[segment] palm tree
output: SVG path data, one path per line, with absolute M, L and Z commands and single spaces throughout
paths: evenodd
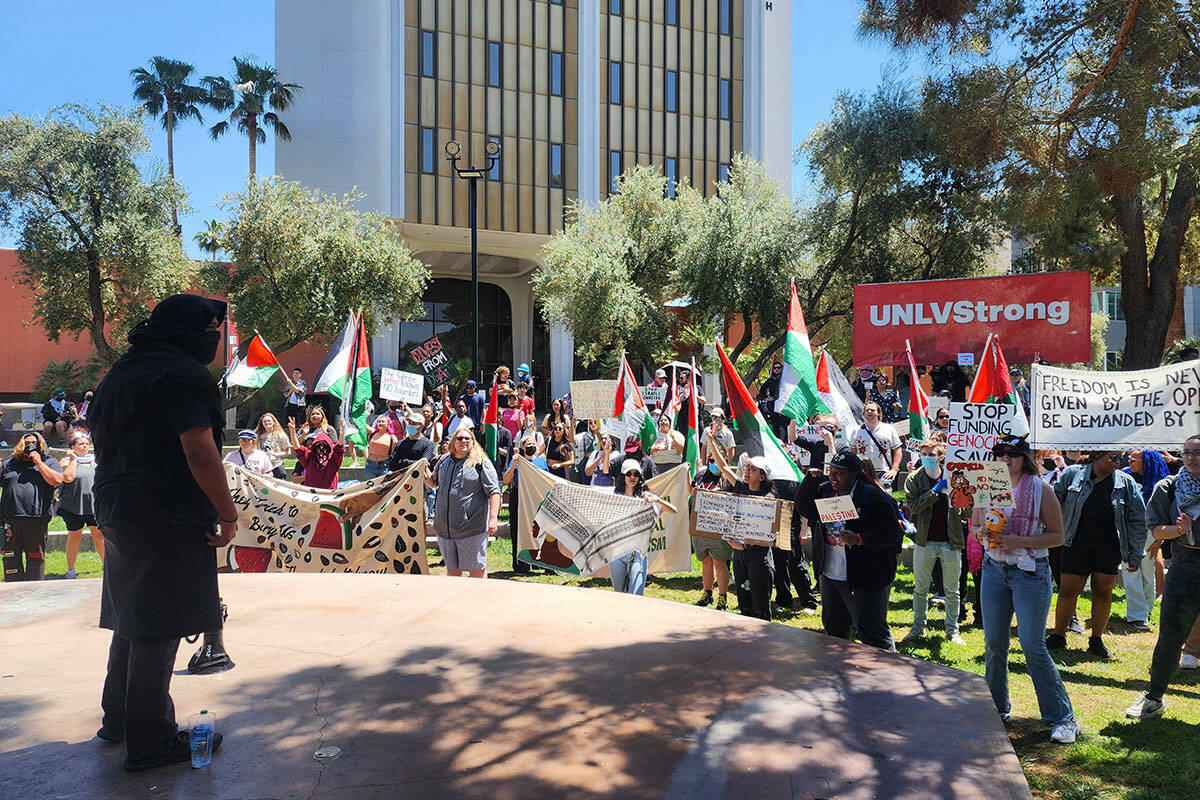
M 244 59 L 235 57 L 233 80 L 221 76 L 204 78 L 202 82 L 209 94 L 209 104 L 219 112 L 229 111 L 228 119 L 214 125 L 208 130 L 214 140 L 226 133 L 232 123 L 249 138 L 249 176 L 252 181 L 256 173 L 256 148 L 258 143 L 266 141 L 266 128 L 273 128 L 279 139 L 291 141 L 290 132 L 275 112 L 285 111 L 293 102 L 293 93 L 302 89 L 301 85 L 281 82 L 274 67 L 257 63 L 252 57 Z
M 194 241 L 201 250 L 210 254 L 214 263 L 217 255 L 223 248 L 224 226 L 219 220 L 210 220 L 205 223 L 205 227 L 193 237 Z
M 188 84 L 188 80 L 194 71 L 194 67 L 184 62 L 156 56 L 150 60 L 150 69 L 136 68 L 130 71 L 134 85 L 133 96 L 153 119 L 160 118 L 167 135 L 167 151 L 169 175 L 174 182 L 173 134 L 177 122 L 191 118 L 202 121 L 200 106 L 207 101 L 207 94 L 200 86 Z M 177 210 L 172 203 L 172 218 L 177 235 L 181 234 Z

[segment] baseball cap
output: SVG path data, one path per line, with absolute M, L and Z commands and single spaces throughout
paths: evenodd
M 768 460 L 763 456 L 753 456 L 746 459 L 747 463 L 764 472 L 769 479 L 770 477 L 770 469 Z
M 246 429 L 242 429 L 238 434 L 238 439 L 256 439 L 257 435 L 254 430 Z
M 629 458 L 630 459 L 625 459 L 621 467 L 622 474 L 626 474 L 632 471 L 641 471 L 641 464 L 637 459 Z
M 1026 436 L 1017 436 L 1012 434 L 1008 434 L 1000 437 L 993 445 L 993 451 L 997 448 L 1002 446 L 1010 448 L 1019 454 L 1028 456 L 1031 452 L 1029 444 Z
M 420 411 L 410 410 L 406 416 L 407 421 L 416 424 L 423 424 L 425 420 L 423 415 Z
M 625 452 L 630 453 L 637 452 L 641 446 L 641 439 L 637 436 L 631 436 L 626 438 L 625 443 Z
M 858 456 L 847 450 L 838 452 L 828 463 L 828 466 L 852 472 L 861 472 L 862 468 L 862 463 Z
M 660 378 L 666 378 L 666 371 L 660 368 L 655 371 L 655 377 Z
M 868 364 L 864 364 L 859 367 L 859 372 L 866 374 L 873 374 L 874 370 L 873 366 Z
M 478 386 L 477 385 L 476 381 L 472 380 L 468 380 L 466 383 L 466 387 L 469 388 L 475 388 Z

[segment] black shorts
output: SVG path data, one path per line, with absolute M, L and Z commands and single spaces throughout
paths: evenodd
M 78 515 L 68 511 L 60 509 L 58 513 L 62 519 L 68 531 L 77 531 L 89 526 L 95 527 L 97 523 L 94 515 Z
M 1070 547 L 1064 547 L 1062 553 L 1061 574 L 1088 576 L 1094 573 L 1113 575 L 1119 574 L 1122 560 L 1118 538 L 1115 531 L 1107 535 L 1086 539 L 1077 534 Z

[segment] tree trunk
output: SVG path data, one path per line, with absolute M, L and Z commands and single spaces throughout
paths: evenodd
M 104 362 L 110 364 L 117 359 L 118 354 L 109 342 L 105 331 L 106 315 L 103 301 L 102 284 L 103 277 L 101 272 L 99 254 L 89 248 L 87 252 L 88 272 L 88 291 L 87 296 L 91 319 L 88 327 L 91 340 L 98 354 Z
M 257 129 L 256 120 L 254 115 L 248 115 L 247 122 L 247 128 L 249 139 L 249 174 L 250 182 L 254 181 L 256 174 L 256 157 Z
M 171 181 L 173 185 L 175 181 L 173 145 L 174 114 L 169 103 L 166 112 L 166 128 L 167 142 L 168 172 Z M 176 201 L 172 199 L 171 205 L 173 229 L 177 237 L 182 238 L 182 231 L 179 221 Z

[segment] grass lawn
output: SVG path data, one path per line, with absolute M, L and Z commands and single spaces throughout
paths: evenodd
M 1155 633 L 1135 634 L 1123 622 L 1113 621 L 1105 640 L 1114 658 L 1104 663 L 1086 654 L 1086 636 L 1069 636 L 1069 650 L 1054 653 L 1084 735 L 1068 746 L 1052 744 L 1038 714 L 1035 695 L 1014 636 L 1009 668 L 1014 720 L 1009 726 L 1010 737 L 1035 797 L 1044 800 L 1183 800 L 1200 798 L 1200 671 L 1179 671 L 1167 697 L 1166 717 L 1138 723 L 1125 719 L 1122 711 L 1145 689 Z M 980 628 L 963 629 L 966 647 L 950 645 L 941 635 L 942 610 L 930 609 L 928 627 L 932 634 L 916 646 L 901 648 L 911 656 L 979 674 L 983 674 L 983 636 Z M 701 590 L 700 565 L 694 561 L 691 573 L 649 578 L 646 595 L 691 604 Z M 912 573 L 902 565 L 893 590 L 888 620 L 897 641 L 907 633 L 912 623 Z M 507 540 L 497 540 L 489 549 L 488 565 L 491 577 L 549 584 L 566 584 L 568 579 L 552 575 L 515 576 L 511 571 L 511 549 Z M 776 622 L 820 631 L 820 615 L 779 610 Z M 80 553 L 76 569 L 81 577 L 99 577 L 101 564 L 95 553 Z M 63 552 L 48 553 L 47 578 L 60 579 L 67 569 Z M 440 553 L 429 550 L 431 572 L 445 574 Z M 1078 614 L 1086 625 L 1091 606 L 1087 593 L 1080 600 Z M 606 578 L 578 582 L 584 586 L 606 591 L 611 589 Z M 1113 615 L 1124 614 L 1123 590 L 1117 588 Z M 1151 624 L 1157 629 L 1157 612 Z

